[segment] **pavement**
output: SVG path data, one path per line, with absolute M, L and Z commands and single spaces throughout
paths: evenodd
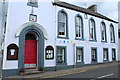
M 85 66 L 77 68 L 66 69 L 64 70 L 52 71 L 40 73 L 38 74 L 24 75 L 15 76 L 7 77 L 5 78 L 9 80 L 10 79 L 19 78 L 20 79 L 24 79 L 29 78 L 30 80 L 33 79 L 46 78 L 53 78 L 61 76 L 69 75 L 79 73 L 85 72 L 89 70 L 100 68 L 101 68 L 101 69 L 106 67 L 109 66 L 114 66 L 120 64 L 120 62 L 112 62 L 110 63 L 100 64 Z

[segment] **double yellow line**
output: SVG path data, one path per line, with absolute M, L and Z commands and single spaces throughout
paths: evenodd
M 75 74 L 83 72 L 86 72 L 88 70 L 82 70 L 80 71 L 71 73 L 59 74 L 52 76 L 45 76 L 40 78 L 51 78 L 55 77 L 64 76 L 68 75 Z

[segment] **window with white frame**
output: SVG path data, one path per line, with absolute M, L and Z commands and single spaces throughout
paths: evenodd
M 97 49 L 96 48 L 92 48 L 91 53 L 92 62 L 96 62 L 97 60 Z
M 66 54 L 65 51 L 66 48 L 64 47 L 57 47 L 57 63 L 61 64 L 66 62 L 65 59 L 66 56 L 64 55 Z
M 83 38 L 83 23 L 81 22 L 83 22 L 81 17 L 77 15 L 76 18 L 76 38 Z
M 76 48 L 76 61 L 79 62 L 83 62 L 83 48 Z
M 96 40 L 95 31 L 95 23 L 93 19 L 91 19 L 89 23 L 90 27 L 90 40 Z
M 111 23 L 110 28 L 110 38 L 111 42 L 115 42 L 115 37 L 114 34 L 115 36 L 114 31 L 114 27 Z
M 108 60 L 108 49 L 106 48 L 107 49 L 103 49 L 103 59 L 104 61 Z
M 116 53 L 115 49 L 112 49 L 112 60 L 116 60 Z
M 60 11 L 58 14 L 58 36 L 61 37 L 67 37 L 67 15 L 64 11 Z
M 101 39 L 102 41 L 106 41 L 106 27 L 104 22 L 102 22 L 101 25 Z

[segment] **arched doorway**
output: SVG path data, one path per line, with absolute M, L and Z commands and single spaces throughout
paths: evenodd
M 33 32 L 28 32 L 25 36 L 25 40 L 24 53 L 24 64 L 26 69 L 28 68 L 32 69 L 30 68 L 36 68 L 37 66 L 37 35 Z
M 32 66 L 28 66 L 29 67 L 30 67 L 34 66 L 32 67 L 37 67 L 38 70 L 44 67 L 44 41 L 45 39 L 44 34 L 42 30 L 43 29 L 38 28 L 43 26 L 40 25 L 36 25 L 38 26 L 32 25 L 30 23 L 30 27 L 28 22 L 28 26 L 24 25 L 26 26 L 25 28 L 23 24 L 24 29 L 23 27 L 21 31 L 20 30 L 19 39 L 19 45 L 18 60 L 18 69 L 20 70 L 24 70 L 22 69 L 26 68 L 25 61 L 25 53 L 24 55 L 25 51 L 25 45 L 28 44 L 27 41 L 27 39 L 29 43 L 31 44 L 29 41 L 33 42 L 31 43 L 35 45 L 33 46 L 36 46 L 37 43 L 37 58 L 36 57 L 35 55 L 34 58 L 34 64 L 32 63 L 28 64 Z M 32 41 L 33 40 L 37 40 L 37 42 L 36 44 L 36 41 Z M 36 53 L 36 52 L 32 53 L 29 54 L 32 54 Z M 37 61 L 36 63 L 36 58 L 37 60 Z M 30 46 L 32 45 L 28 45 Z

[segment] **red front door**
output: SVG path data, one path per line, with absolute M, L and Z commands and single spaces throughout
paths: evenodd
M 25 40 L 25 46 L 24 59 L 24 64 L 32 64 L 37 65 L 37 40 Z

